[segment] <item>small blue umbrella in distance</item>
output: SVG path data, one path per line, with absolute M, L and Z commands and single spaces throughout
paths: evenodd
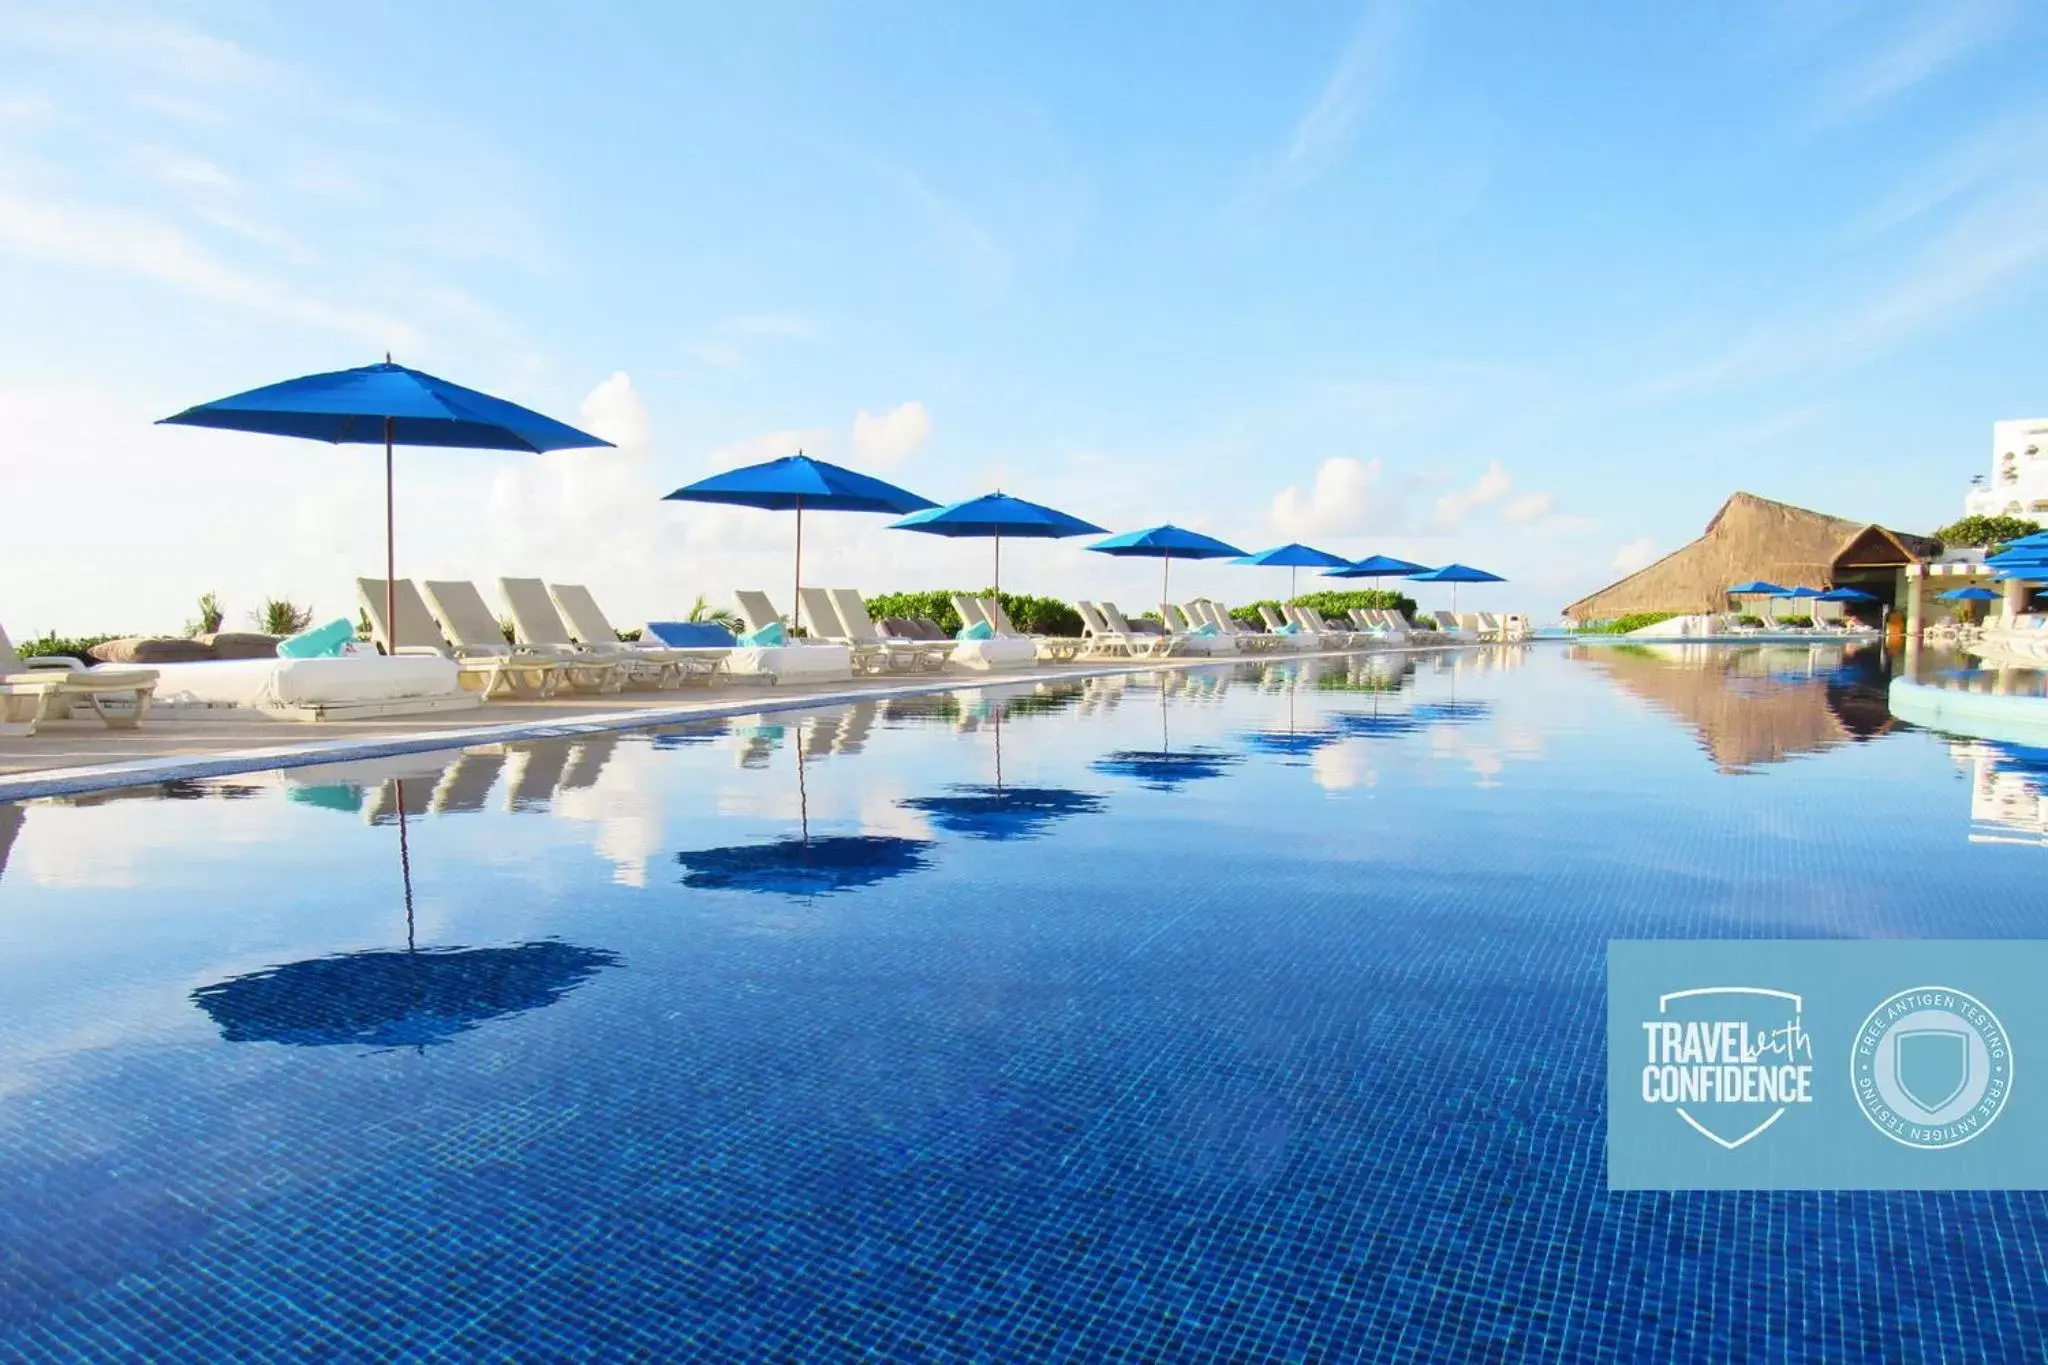
M 1972 585 L 1943 592 L 1937 595 L 1937 600 L 1965 602 L 1987 602 L 2001 600 L 2002 594 L 1984 587 Z
M 1425 582 L 1447 582 L 1453 585 L 1453 613 L 1457 611 L 1457 585 L 1464 583 L 1505 582 L 1504 578 L 1486 571 L 1454 562 L 1437 568 L 1410 575 L 1410 581 Z
M 799 454 L 713 475 L 668 493 L 664 500 L 692 501 L 796 512 L 795 590 L 791 623 L 801 622 L 801 545 L 803 512 L 807 509 L 903 515 L 936 506 L 930 500 L 870 476 Z
M 1328 571 L 1322 576 L 1336 578 L 1407 577 L 1430 571 L 1428 566 L 1385 555 L 1374 555 Z
M 1246 566 L 1284 566 L 1290 568 L 1290 599 L 1296 595 L 1296 576 L 1300 567 L 1331 568 L 1347 565 L 1351 562 L 1340 556 L 1298 543 L 1291 543 L 1239 557 L 1233 563 Z
M 385 453 L 387 571 L 386 620 L 395 628 L 395 521 L 393 497 L 393 449 L 394 445 L 543 452 L 561 449 L 611 446 L 609 442 L 518 405 L 391 362 L 347 370 L 306 375 L 189 408 L 158 423 L 288 436 L 337 444 L 383 444 Z
M 1118 534 L 1086 547 L 1090 551 L 1125 557 L 1156 557 L 1162 560 L 1162 604 L 1167 600 L 1171 561 L 1176 558 L 1191 560 L 1242 557 L 1246 552 L 1219 540 L 1169 523 L 1137 531 Z
M 955 538 L 992 538 L 994 542 L 994 587 L 1000 592 L 1000 559 L 1002 538 L 1060 538 L 1104 532 L 1104 528 L 1058 510 L 998 492 L 967 501 L 918 511 L 890 524 L 891 528 Z

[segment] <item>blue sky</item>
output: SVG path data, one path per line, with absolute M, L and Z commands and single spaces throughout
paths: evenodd
M 629 618 L 787 578 L 788 525 L 767 515 L 660 504 L 658 495 L 713 468 L 805 446 L 949 501 L 999 485 L 1122 530 L 1170 518 L 1255 548 L 1298 537 L 1341 552 L 1480 563 L 1513 579 L 1492 604 L 1539 615 L 1692 536 L 1735 488 L 1923 531 L 1955 517 L 1994 420 L 2048 410 L 2034 329 L 2048 265 L 2048 100 L 2037 89 L 2044 13 L 2013 0 L 1556 7 L 1491 2 L 1158 6 L 351 4 L 346 25 L 306 5 L 0 5 L 0 438 L 12 514 L 0 543 L 0 618 L 10 630 L 165 629 L 208 587 L 239 608 L 276 593 L 338 611 L 381 561 L 379 461 L 371 453 L 149 426 L 181 406 L 293 374 L 395 357 L 614 435 L 620 453 L 521 457 L 400 453 L 400 570 L 424 576 L 583 578 Z M 868 589 L 981 582 L 986 547 L 882 532 L 872 519 L 814 518 L 819 577 Z M 1150 572 L 1056 544 L 1005 556 L 1013 586 L 1150 602 Z M 1279 574 L 1191 568 L 1185 586 L 1235 599 L 1276 589 Z M 131 545 L 146 575 L 51 569 L 83 544 Z

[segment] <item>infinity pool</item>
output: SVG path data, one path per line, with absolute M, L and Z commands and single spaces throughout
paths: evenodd
M 2027 1195 L 1615 1195 L 1604 1188 L 1603 950 L 1611 937 L 2040 936 L 2044 756 L 1902 729 L 1885 712 L 1881 656 L 1819 647 L 1664 651 L 1548 645 L 1450 656 L 1258 665 L 941 694 L 613 737 L 537 742 L 0 808 L 0 1359 L 497 1357 L 910 1358 L 2034 1358 L 2048 1335 L 2048 1196 Z

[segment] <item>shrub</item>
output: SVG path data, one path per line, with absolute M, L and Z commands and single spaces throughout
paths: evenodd
M 1680 613 L 1671 612 L 1640 612 L 1607 621 L 1591 623 L 1581 628 L 1580 634 L 1627 634 L 1639 629 L 1671 619 Z
M 111 640 L 128 637 L 110 635 L 98 635 L 81 637 L 59 637 L 52 632 L 38 638 L 16 642 L 16 652 L 24 658 L 53 657 L 73 657 L 89 665 L 95 662 L 88 653 L 92 646 Z
M 1762 627 L 1767 624 L 1764 618 L 1754 614 L 1744 613 L 1737 617 L 1738 624 L 1747 627 Z
M 1263 599 L 1236 606 L 1230 614 L 1239 621 L 1256 627 L 1262 624 L 1258 609 L 1263 605 L 1279 610 L 1284 604 L 1307 606 L 1335 622 L 1345 619 L 1351 609 L 1395 609 L 1412 620 L 1418 605 L 1414 599 L 1392 589 L 1366 589 L 1362 590 L 1330 590 L 1305 593 L 1291 599 L 1285 604 L 1276 599 Z
M 1800 628 L 1810 627 L 1813 623 L 1812 617 L 1808 615 L 1790 615 L 1779 618 L 1777 624 L 1781 626 Z
M 1005 592 L 996 595 L 993 589 L 985 588 L 975 592 L 953 589 L 890 593 L 864 599 L 870 616 L 879 619 L 889 616 L 929 619 L 948 633 L 955 633 L 963 626 L 949 599 L 955 594 L 977 596 L 999 595 L 1004 611 L 1016 629 L 1027 634 L 1078 637 L 1083 631 L 1079 614 L 1071 605 L 1058 599 Z
M 188 638 L 218 632 L 224 620 L 224 612 L 216 592 L 209 591 L 202 594 L 198 600 L 198 618 L 185 624 L 184 633 Z
M 1974 515 L 1965 517 L 1934 532 L 1934 537 L 1946 547 L 1987 547 L 2002 544 L 2039 531 L 2041 527 L 2037 521 L 2009 516 L 1992 516 Z
M 259 609 L 251 613 L 251 620 L 258 630 L 271 635 L 290 636 L 305 630 L 312 624 L 313 611 L 310 606 L 302 608 L 286 599 L 266 598 Z

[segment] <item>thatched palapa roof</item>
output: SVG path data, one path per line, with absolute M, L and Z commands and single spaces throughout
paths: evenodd
M 1644 568 L 1566 607 L 1563 614 L 1576 621 L 1608 620 L 1641 612 L 1703 613 L 1728 610 L 1727 587 L 1757 578 L 1787 586 L 1840 587 L 1843 574 L 1858 570 L 1882 570 L 1939 555 L 1938 541 L 1830 516 L 1738 491 L 1719 509 L 1700 538 Z

